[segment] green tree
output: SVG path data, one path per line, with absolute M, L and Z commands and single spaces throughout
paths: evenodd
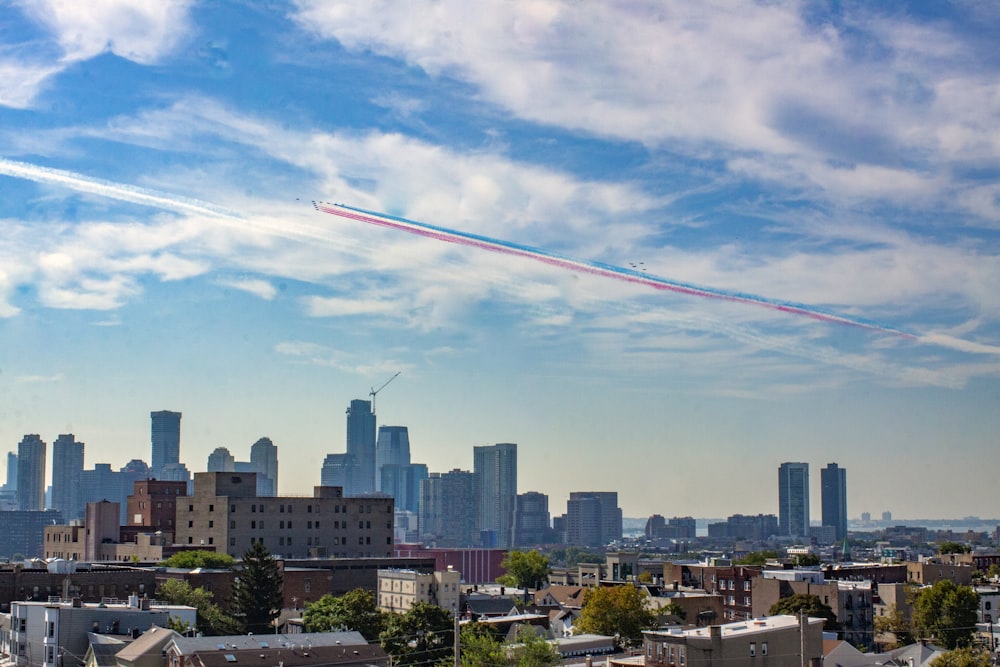
M 952 649 L 969 645 L 975 630 L 979 600 L 978 594 L 969 586 L 960 586 L 949 580 L 942 580 L 929 587 L 922 588 L 917 591 L 913 607 L 913 618 L 914 626 L 921 638 L 931 639 L 945 648 Z
M 203 550 L 194 550 L 190 551 L 179 551 L 160 563 L 167 567 L 190 569 L 200 568 L 215 569 L 231 569 L 236 563 L 234 558 L 225 553 Z
M 591 588 L 585 592 L 581 615 L 575 625 L 576 631 L 580 633 L 591 633 L 609 636 L 618 636 L 623 644 L 637 642 L 642 639 L 642 630 L 653 629 L 657 615 L 646 606 L 646 593 L 630 584 L 603 588 Z
M 945 541 L 940 544 L 938 551 L 941 554 L 962 554 L 971 552 L 971 547 L 954 541 Z
M 384 628 L 380 636 L 380 641 L 383 648 L 393 659 L 393 665 L 433 664 L 453 657 L 454 628 L 452 615 L 447 611 L 432 604 L 417 602 L 404 614 L 388 614 Z
M 824 630 L 830 632 L 839 631 L 841 627 L 832 609 L 821 600 L 818 596 L 810 594 L 796 594 L 779 600 L 769 609 L 769 615 L 792 615 L 797 616 L 801 610 L 806 616 L 825 619 Z
M 278 616 L 283 606 L 283 585 L 282 576 L 276 560 L 261 542 L 256 542 L 244 553 L 233 584 L 231 606 L 232 613 L 242 627 L 243 632 L 263 633 L 273 629 L 271 624 Z
M 214 601 L 213 594 L 201 587 L 192 588 L 188 582 L 178 579 L 168 579 L 157 586 L 157 597 L 171 604 L 194 607 L 197 611 L 196 626 L 203 634 L 211 636 L 227 635 L 237 633 L 240 629 L 234 619 L 223 611 Z M 171 626 L 171 628 L 183 633 L 179 628 Z
M 463 625 L 460 635 L 460 664 L 464 667 L 479 667 L 506 666 L 508 662 L 506 653 L 501 643 L 495 636 L 493 632 L 483 624 L 474 622 Z
M 675 602 L 671 602 L 661 608 L 661 613 L 674 616 L 682 620 L 686 620 L 686 613 L 685 609 Z
M 378 639 L 384 625 L 384 614 L 377 607 L 374 593 L 364 589 L 355 589 L 337 597 L 328 594 L 323 596 L 318 600 L 307 605 L 303 617 L 306 632 L 327 632 L 343 628 L 360 632 L 370 642 Z
M 778 552 L 771 550 L 765 550 L 747 553 L 742 559 L 740 559 L 735 562 L 738 565 L 750 565 L 761 566 L 765 565 L 768 560 L 778 558 Z
M 988 650 L 984 648 L 963 647 L 945 652 L 932 660 L 929 667 L 990 667 L 994 664 Z
M 575 546 L 571 546 L 564 549 L 555 549 L 549 552 L 551 562 L 561 564 L 569 568 L 575 567 L 581 563 L 603 563 L 606 559 L 600 554 L 590 552 Z
M 525 551 L 509 551 L 501 563 L 501 568 L 505 569 L 506 573 L 497 579 L 498 583 L 523 588 L 526 602 L 528 600 L 528 588 L 539 588 L 543 583 L 547 583 L 550 571 L 548 558 L 542 555 L 537 550 Z
M 800 554 L 795 557 L 793 562 L 795 566 L 803 567 L 816 566 L 822 563 L 821 559 L 816 554 Z
M 516 636 L 519 645 L 513 649 L 512 653 L 516 660 L 517 667 L 549 667 L 560 664 L 562 658 L 557 649 L 548 641 L 537 633 L 532 626 L 525 624 L 518 629 Z
M 892 634 L 896 640 L 888 648 L 897 648 L 914 643 L 915 637 L 912 621 L 894 604 L 888 608 L 887 614 L 874 618 L 874 626 L 877 634 Z

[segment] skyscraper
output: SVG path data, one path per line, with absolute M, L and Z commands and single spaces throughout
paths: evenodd
M 81 479 L 84 463 L 84 443 L 76 441 L 74 434 L 60 434 L 53 443 L 52 476 L 52 508 L 60 511 L 66 521 L 84 516 L 84 507 L 81 492 Z
M 180 463 L 179 456 L 180 430 L 181 413 L 163 410 L 150 413 L 151 419 L 151 475 L 162 479 L 164 470 L 168 465 Z
M 846 469 L 840 467 L 835 463 L 829 463 L 821 472 L 821 497 L 822 525 L 827 526 L 832 526 L 836 528 L 836 537 L 839 542 L 847 536 L 847 514 Z
M 321 486 L 337 486 L 342 487 L 344 496 L 356 496 L 358 485 L 358 467 L 352 456 L 345 454 L 328 454 L 325 458 L 321 470 Z
M 356 494 L 373 493 L 376 488 L 375 476 L 376 470 L 376 420 L 372 408 L 371 401 L 356 399 L 351 401 L 347 411 L 347 435 L 346 452 L 348 456 L 352 458 L 357 467 L 356 483 L 357 487 Z
M 567 505 L 566 521 L 567 543 L 579 546 L 603 546 L 612 541 L 621 539 L 623 531 L 623 514 L 618 505 L 617 492 L 571 492 Z
M 426 464 L 385 464 L 379 468 L 380 486 L 380 493 L 391 495 L 395 500 L 395 509 L 401 511 L 417 512 L 419 508 L 420 483 L 429 476 Z
M 278 455 L 276 445 L 267 437 L 262 437 L 252 445 L 250 461 L 253 471 L 257 473 L 257 496 L 278 496 Z
M 385 465 L 405 466 L 410 464 L 410 447 L 408 437 L 408 429 L 404 426 L 379 426 L 375 452 L 375 472 L 376 490 L 382 491 L 381 480 L 381 468 Z
M 553 541 L 547 495 L 539 492 L 528 492 L 516 495 L 513 516 L 512 534 L 513 546 L 531 546 Z
M 231 472 L 235 471 L 235 459 L 226 447 L 218 447 L 211 452 L 207 459 L 206 470 L 209 472 Z
M 17 486 L 18 466 L 18 460 L 16 452 L 8 452 L 7 459 L 6 482 L 5 486 L 8 491 L 16 491 Z
M 474 534 L 476 517 L 475 506 L 474 473 L 455 469 L 447 473 L 432 473 L 420 483 L 419 526 L 421 541 L 430 546 L 445 547 L 469 547 L 475 545 Z
M 512 547 L 512 535 L 511 530 L 515 500 L 517 493 L 517 445 L 513 443 L 503 443 L 492 446 L 474 446 L 474 468 L 477 516 L 476 531 L 491 531 L 495 533 L 497 546 L 504 548 Z
M 22 510 L 43 510 L 45 502 L 45 485 L 46 455 L 47 445 L 38 434 L 25 434 L 18 446 L 18 470 L 17 493 L 18 508 Z
M 807 537 L 809 533 L 810 520 L 809 495 L 809 470 L 808 463 L 794 462 L 781 463 L 779 470 L 779 534 L 796 537 Z

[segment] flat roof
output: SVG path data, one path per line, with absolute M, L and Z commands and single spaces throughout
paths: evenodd
M 728 637 L 797 627 L 799 622 L 797 616 L 787 615 L 776 615 L 719 625 L 723 637 Z M 644 631 L 644 634 L 667 637 L 704 638 L 710 638 L 710 627 L 701 627 L 699 628 Z M 811 617 L 807 620 L 811 624 L 824 623 L 826 619 Z

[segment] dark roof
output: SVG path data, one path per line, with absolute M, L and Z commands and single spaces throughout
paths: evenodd
M 465 599 L 464 609 L 478 615 L 494 616 L 501 615 L 507 615 L 513 610 L 518 609 L 516 603 L 509 598 L 501 597 L 475 596 L 470 596 Z
M 124 643 L 94 643 L 89 646 L 97 665 L 104 667 L 111 667 L 117 665 L 116 656 L 119 651 L 128 645 Z
M 272 667 L 279 664 L 289 667 L 320 667 L 326 665 L 335 665 L 343 667 L 377 664 L 388 665 L 388 656 L 380 646 L 376 645 L 363 644 L 359 645 L 296 647 L 283 647 L 252 650 L 200 650 L 193 654 L 192 659 L 193 663 L 205 667 Z

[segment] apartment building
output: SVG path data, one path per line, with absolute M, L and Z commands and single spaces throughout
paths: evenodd
M 822 659 L 823 641 L 822 633 L 823 619 L 813 618 L 800 620 L 793 616 L 773 616 L 746 621 L 685 630 L 677 629 L 644 632 L 644 658 L 646 667 L 702 667 L 761 664 L 770 667 L 798 667 L 805 664 L 819 664 Z
M 454 614 L 458 612 L 459 607 L 461 576 L 459 572 L 451 569 L 429 573 L 424 573 L 413 570 L 384 569 L 378 571 L 377 602 L 380 609 L 384 611 L 405 613 L 415 604 L 419 602 L 433 604 Z
M 394 502 L 392 498 L 380 496 L 344 497 L 342 487 L 316 486 L 312 497 L 265 497 L 257 495 L 256 473 L 207 472 L 194 474 L 194 494 L 178 500 L 176 540 L 180 545 L 198 545 L 239 557 L 255 543 L 261 543 L 273 554 L 289 558 L 332 557 L 391 557 L 393 553 L 393 532 Z

